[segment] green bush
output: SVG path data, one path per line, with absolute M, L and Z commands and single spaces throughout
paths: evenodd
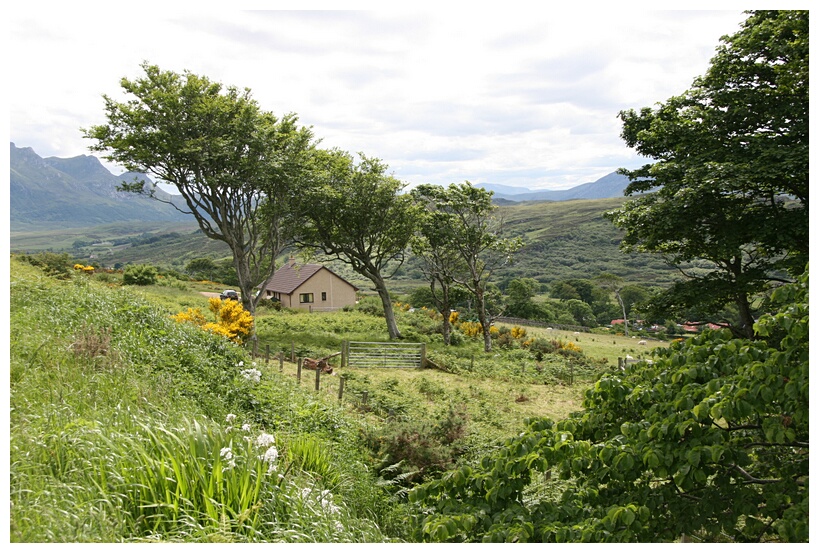
M 126 268 L 123 273 L 123 283 L 129 285 L 151 285 L 156 283 L 158 275 L 156 267 L 146 264 L 140 264 L 138 265 L 131 265 Z
M 61 279 L 70 279 L 72 275 L 71 269 L 74 264 L 69 255 L 65 253 L 59 254 L 51 252 L 41 252 L 36 254 L 19 256 L 21 260 L 42 269 L 46 275 Z

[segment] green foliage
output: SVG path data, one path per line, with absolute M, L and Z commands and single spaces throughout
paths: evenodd
M 186 71 L 182 75 L 142 62 L 144 76 L 136 79 L 121 78 L 120 85 L 129 98 L 125 103 L 104 95 L 106 123 L 85 129 L 84 136 L 94 141 L 91 150 L 106 153 L 105 158 L 121 165 L 130 171 L 149 175 L 174 185 L 184 200 L 184 206 L 176 206 L 191 213 L 206 237 L 226 243 L 235 262 L 236 276 L 245 308 L 254 313 L 253 289 L 273 275 L 276 258 L 290 242 L 295 226 L 288 218 L 291 213 L 280 204 L 287 206 L 302 173 L 306 152 L 313 147 L 312 130 L 299 126 L 296 115 L 288 114 L 281 118 L 260 109 L 248 90 L 227 87 Z M 156 185 L 136 179 L 120 186 L 121 190 L 157 199 Z
M 85 278 L 62 283 L 12 259 L 10 310 L 10 388 L 11 423 L 10 452 L 11 538 L 13 542 L 107 542 L 160 541 L 167 542 L 384 541 L 380 519 L 391 520 L 391 509 L 366 467 L 356 424 L 337 406 L 303 392 L 291 379 L 255 368 L 242 350 L 193 326 L 175 324 L 164 312 L 125 289 L 110 289 Z M 253 438 L 267 432 L 274 434 L 280 457 L 271 471 L 274 454 Z
M 125 268 L 123 272 L 123 284 L 130 285 L 136 285 L 143 286 L 156 284 L 157 280 L 158 272 L 157 268 L 151 265 L 145 264 L 141 264 L 137 265 L 131 265 Z
M 783 304 L 777 313 L 762 317 L 755 328 L 765 340 L 735 339 L 728 331 L 710 331 L 655 353 L 653 362 L 631 365 L 625 372 L 604 376 L 586 394 L 583 411 L 557 423 L 544 419 L 531 421 L 528 430 L 474 466 L 464 466 L 413 490 L 409 498 L 418 504 L 417 539 L 431 541 L 551 541 L 555 542 L 674 541 L 682 535 L 706 541 L 808 541 L 808 280 L 807 271 L 798 284 L 780 287 L 773 295 Z M 530 495 L 542 473 L 551 475 L 553 493 Z
M 66 253 L 40 252 L 40 253 L 29 255 L 21 255 L 20 260 L 42 269 L 47 275 L 62 279 L 70 279 L 72 274 L 71 268 L 74 264 L 72 258 Z
M 468 290 L 474 299 L 474 310 L 482 326 L 485 352 L 491 352 L 490 315 L 501 312 L 499 289 L 490 282 L 496 270 L 510 263 L 512 257 L 524 244 L 519 237 L 501 237 L 503 222 L 491 200 L 493 194 L 466 181 L 460 184 L 451 184 L 447 187 L 428 184 L 421 185 L 412 190 L 412 195 L 419 206 L 427 210 L 421 226 L 423 239 L 415 247 L 422 252 L 430 279 L 441 287 L 442 293 L 437 305 L 442 313 L 448 313 L 453 303 L 444 292 L 456 283 Z
M 718 312 L 728 303 L 736 306 L 736 316 L 728 320 L 736 333 L 750 338 L 754 319 L 752 299 L 789 274 L 793 278 L 803 270 L 808 256 L 808 81 L 809 35 L 807 11 L 753 11 L 736 34 L 724 38 L 706 74 L 695 81 L 690 89 L 657 107 L 621 112 L 624 141 L 647 158 L 660 160 L 633 171 L 621 171 L 631 179 L 626 195 L 642 194 L 606 216 L 627 233 L 621 246 L 627 251 L 657 252 L 672 266 L 701 261 L 706 262 L 700 271 L 685 271 L 686 277 L 652 302 L 655 316 L 678 315 L 695 306 L 710 314 Z
M 433 423 L 413 420 L 400 420 L 389 423 L 378 432 L 372 432 L 368 437 L 368 442 L 381 462 L 378 468 L 382 470 L 390 466 L 393 470 L 399 466 L 404 473 L 403 483 L 408 484 L 420 482 L 453 467 L 458 453 L 458 443 L 465 435 L 469 417 L 463 406 L 450 406 L 445 415 Z
M 296 206 L 296 212 L 300 226 L 298 244 L 310 251 L 318 250 L 330 258 L 344 262 L 372 283 L 382 302 L 387 330 L 391 339 L 402 337 L 395 322 L 390 293 L 385 281 L 385 270 L 390 262 L 402 260 L 416 224 L 416 210 L 409 196 L 398 193 L 406 184 L 387 174 L 387 166 L 378 159 L 359 154 L 359 162 L 347 152 L 336 150 L 317 150 L 312 157 L 308 179 L 299 190 Z

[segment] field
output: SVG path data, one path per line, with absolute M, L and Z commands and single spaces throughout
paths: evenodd
M 451 468 L 473 463 L 523 429 L 528 418 L 560 419 L 582 408 L 584 393 L 599 375 L 614 368 L 617 357 L 649 353 L 635 339 L 611 335 L 527 329 L 529 343 L 561 344 L 555 351 L 535 353 L 523 339 L 508 340 L 486 355 L 479 340 L 463 337 L 456 346 L 444 347 L 437 332 L 437 322 L 426 312 L 398 310 L 398 324 L 409 341 L 424 341 L 429 357 L 439 369 L 396 369 L 341 367 L 332 356 L 333 373 L 321 375 L 317 392 L 314 371 L 299 372 L 289 357 L 331 357 L 345 340 L 386 341 L 384 318 L 371 312 L 373 303 L 365 298 L 357 309 L 330 313 L 260 310 L 257 315 L 258 347 L 239 346 L 169 316 L 194 307 L 207 312 L 206 292 L 217 292 L 223 285 L 211 282 L 188 282 L 166 277 L 153 286 L 123 286 L 115 275 L 74 273 L 62 281 L 12 257 L 10 317 L 11 538 L 12 542 L 118 542 L 122 541 L 247 542 L 381 542 L 410 540 L 414 515 L 405 499 L 408 489 Z

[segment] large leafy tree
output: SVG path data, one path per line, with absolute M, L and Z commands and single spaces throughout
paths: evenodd
M 501 236 L 503 221 L 492 202 L 492 193 L 466 182 L 459 184 L 450 184 L 448 188 L 438 185 L 425 184 L 416 188 L 416 197 L 426 209 L 435 211 L 435 235 L 447 248 L 458 253 L 460 270 L 452 275 L 454 281 L 470 291 L 475 300 L 475 310 L 482 326 L 485 352 L 491 351 L 492 341 L 490 332 L 491 320 L 489 294 L 490 280 L 496 270 L 508 264 L 512 255 L 522 247 L 520 239 L 509 239 Z
M 631 196 L 642 194 L 606 216 L 626 232 L 622 245 L 624 249 L 658 253 L 683 272 L 685 278 L 653 301 L 653 311 L 672 315 L 694 307 L 705 313 L 718 313 L 728 303 L 736 305 L 737 320 L 717 321 L 729 323 L 737 335 L 752 336 L 754 316 L 753 296 L 782 281 L 788 281 L 804 269 L 808 254 L 808 11 L 756 11 L 751 13 L 738 33 L 724 38 L 706 74 L 694 81 L 692 88 L 656 107 L 620 112 L 625 143 L 654 162 L 632 171 L 622 170 L 632 181 L 625 193 Z M 685 265 L 696 261 L 697 270 L 682 270 Z
M 180 75 L 146 63 L 142 65 L 145 75 L 134 80 L 123 78 L 120 84 L 129 99 L 121 102 L 104 95 L 107 123 L 84 129 L 85 136 L 93 140 L 92 151 L 105 152 L 105 158 L 123 166 L 128 170 L 146 174 L 176 187 L 184 205 L 174 204 L 177 209 L 193 215 L 206 236 L 226 243 L 230 248 L 244 307 L 253 314 L 258 299 L 253 292 L 258 287 L 264 287 L 274 272 L 276 258 L 289 243 L 292 226 L 286 222 L 288 211 L 277 206 L 289 200 L 293 186 L 299 181 L 306 154 L 312 147 L 312 131 L 299 125 L 293 113 L 280 118 L 260 109 L 248 90 L 227 87 L 189 72 Z M 162 200 L 155 194 L 156 188 L 137 180 L 122 185 L 122 189 Z
M 395 317 L 390 294 L 386 284 L 388 265 L 394 262 L 400 267 L 417 221 L 415 205 L 409 195 L 399 194 L 406 184 L 386 173 L 388 167 L 379 160 L 359 153 L 359 162 L 349 153 L 339 150 L 316 150 L 312 156 L 310 176 L 304 183 L 297 197 L 299 232 L 297 241 L 300 247 L 310 250 L 318 250 L 326 256 L 347 263 L 354 270 L 371 281 L 382 302 L 389 336 L 394 339 L 401 337 Z
M 630 365 L 625 371 L 604 376 L 584 395 L 584 410 L 556 423 L 547 419 L 531 420 L 528 429 L 474 465 L 462 467 L 413 490 L 410 495 L 419 511 L 416 539 L 428 541 L 629 542 L 698 541 L 710 542 L 807 541 L 809 502 L 809 335 L 808 272 L 795 283 L 779 287 L 771 297 L 779 306 L 755 324 L 758 339 L 736 338 L 727 330 L 711 331 L 655 352 L 653 362 Z

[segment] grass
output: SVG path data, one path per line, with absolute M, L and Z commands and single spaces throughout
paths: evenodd
M 74 274 L 68 281 L 46 277 L 36 268 L 12 258 L 10 290 L 10 456 L 11 542 L 302 542 L 380 542 L 406 539 L 412 514 L 403 498 L 407 488 L 452 466 L 471 463 L 505 439 L 520 432 L 527 417 L 563 418 L 582 407 L 583 392 L 617 355 L 639 350 L 632 339 L 607 335 L 558 333 L 528 328 L 528 336 L 575 342 L 584 354 L 546 354 L 539 360 L 518 341 L 484 355 L 480 341 L 462 337 L 458 346 L 444 347 L 435 331 L 437 323 L 422 313 L 399 312 L 399 325 L 410 340 L 426 341 L 429 355 L 443 370 L 367 369 L 335 366 L 334 375 L 323 375 L 317 392 L 314 374 L 305 372 L 298 382 L 295 363 L 252 359 L 248 351 L 191 325 L 172 322 L 170 314 L 208 304 L 201 292 L 220 289 L 215 283 L 182 283 L 170 280 L 146 287 L 123 286 L 110 276 Z M 384 318 L 361 310 L 326 313 L 260 310 L 256 320 L 262 348 L 320 358 L 339 351 L 342 340 L 386 341 Z M 242 370 L 259 369 L 259 382 L 244 377 Z M 275 467 L 265 457 L 272 444 L 277 450 Z M 275 442 L 261 446 L 256 441 L 261 435 L 273 435 Z M 338 397 L 341 376 L 345 383 L 343 398 Z
M 256 385 L 239 374 L 251 362 L 243 350 L 191 326 L 173 323 L 162 310 L 126 289 L 110 290 L 83 277 L 60 282 L 13 260 L 11 264 L 10 413 L 10 541 L 15 542 L 107 542 L 384 541 L 392 539 L 382 532 L 389 506 L 365 469 L 367 458 L 358 441 L 357 422 L 333 404 L 323 404 L 282 376 L 268 374 Z M 274 436 L 280 453 L 277 468 L 270 472 L 264 449 L 248 439 L 266 433 Z M 310 448 L 326 453 L 309 457 Z

